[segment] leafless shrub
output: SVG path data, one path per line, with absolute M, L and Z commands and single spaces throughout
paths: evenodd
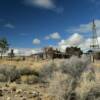
M 39 75 L 41 81 L 46 82 L 52 77 L 52 73 L 56 70 L 57 70 L 56 65 L 54 62 L 50 62 L 50 63 L 47 64 L 49 65 L 46 65 L 40 70 Z
M 27 67 L 19 67 L 17 70 L 19 71 L 20 75 L 34 75 L 38 76 L 38 71 L 37 73 L 34 69 Z
M 6 76 L 2 74 L 0 74 L 0 82 L 6 82 L 7 80 Z
M 52 77 L 50 81 L 49 82 L 48 95 L 55 98 L 53 99 L 56 100 L 66 100 L 65 97 L 66 99 L 66 95 L 68 88 L 69 85 L 71 80 L 70 76 L 67 75 L 61 72 L 57 71 L 58 72 L 54 72 Z M 70 82 L 67 81 L 68 79 L 69 81 Z
M 91 73 L 91 71 L 87 71 L 87 72 L 82 73 L 81 79 L 83 80 L 80 80 L 80 81 L 75 90 L 79 98 L 79 100 L 88 100 L 87 97 L 91 94 L 91 99 L 90 100 L 94 98 L 92 96 L 94 95 L 90 93 L 91 90 L 96 86 L 96 82 L 94 81 L 94 77 L 95 77 L 94 73 Z
M 39 82 L 39 78 L 37 76 L 31 75 L 24 75 L 22 76 L 21 77 L 21 83 L 32 84 L 34 84 Z
M 39 74 L 43 77 L 41 78 L 49 82 L 49 86 L 48 91 L 50 97 L 50 94 L 53 98 L 54 96 L 54 100 L 68 100 L 66 99 L 70 100 L 69 96 L 70 97 L 73 91 L 74 93 L 75 91 L 75 90 L 79 84 L 81 77 L 82 73 L 84 72 L 87 67 L 89 63 L 89 59 L 87 58 L 81 57 L 83 58 L 73 57 L 71 58 L 66 60 L 62 60 L 59 62 L 58 60 L 58 63 L 54 63 L 54 62 L 49 64 L 44 67 L 43 68 L 40 73 L 42 74 Z M 76 96 L 77 100 L 79 99 Z
M 61 65 L 60 69 L 61 67 L 62 72 L 70 75 L 74 78 L 78 78 L 82 75 L 81 74 L 87 66 L 88 65 L 88 61 L 83 59 L 84 58 L 73 57 L 68 60 L 64 60 L 61 64 L 60 67 Z
M 16 68 L 16 66 L 9 66 L 4 65 L 0 66 L 0 74 L 6 77 L 6 81 L 11 82 L 15 81 L 21 77 L 23 75 L 33 75 L 38 77 L 38 72 L 37 72 L 34 70 L 30 68 L 26 67 L 21 68 L 20 66 L 20 68 Z
M 4 75 L 6 77 L 7 81 L 12 82 L 10 81 L 14 81 L 18 78 L 19 78 L 20 75 L 19 74 L 18 70 L 16 70 L 16 66 L 8 66 L 2 65 L 4 66 L 0 66 L 0 73 Z

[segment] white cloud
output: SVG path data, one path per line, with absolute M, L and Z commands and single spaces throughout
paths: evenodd
M 83 42 L 84 39 L 83 36 L 77 33 L 75 33 L 67 39 L 65 40 L 60 40 L 62 41 L 58 44 L 61 45 L 67 45 L 65 44 L 69 45 L 73 45 L 72 46 L 78 45 L 82 42 Z
M 53 0 L 25 0 L 26 3 L 30 5 L 39 7 L 47 9 L 52 9 L 56 8 L 55 4 L 54 4 Z
M 36 37 L 33 41 L 33 44 L 38 45 L 39 45 L 41 41 L 38 39 Z
M 71 28 L 67 29 L 67 32 L 70 32 L 70 33 L 75 33 L 76 31 L 77 33 L 87 33 L 87 34 L 91 34 L 91 37 L 90 38 L 84 38 L 84 36 L 82 34 L 81 37 L 83 37 L 83 41 L 82 42 L 79 42 L 79 44 L 77 46 L 81 47 L 83 51 L 84 50 L 84 51 L 90 49 L 91 42 L 92 40 L 91 40 L 91 37 L 92 37 L 92 25 L 93 25 L 93 22 L 90 22 L 86 24 L 82 24 L 76 27 L 71 27 Z M 97 32 L 98 40 L 100 46 L 100 20 L 95 20 L 95 24 L 96 24 L 96 32 Z M 62 42 L 59 43 L 62 43 L 63 42 L 64 43 L 67 45 L 67 44 L 70 44 L 70 43 L 68 43 L 68 40 L 71 38 L 67 39 L 67 40 L 64 40 Z M 73 37 L 73 35 L 72 35 L 73 39 L 71 39 L 72 40 L 71 43 L 73 44 L 73 43 L 76 43 L 77 44 L 77 42 L 76 41 L 73 41 L 73 39 L 75 40 L 75 36 Z M 61 46 L 65 46 L 65 45 L 61 45 Z M 65 41 L 67 41 L 67 44 L 66 43 Z M 76 40 L 79 41 L 79 40 Z M 77 37 L 77 36 L 76 36 Z
M 54 1 L 55 0 L 24 0 L 25 2 L 25 4 L 32 6 L 38 7 L 41 8 L 48 9 L 54 11 L 58 13 L 62 13 L 64 10 L 64 8 L 62 7 L 57 7 Z
M 83 40 L 83 36 L 77 33 L 75 33 L 71 36 L 70 37 L 67 41 L 69 45 L 79 45 L 82 41 L 83 43 L 84 38 Z
M 45 39 L 48 40 L 51 38 L 48 36 L 46 36 Z
M 55 32 L 51 34 L 50 35 L 45 37 L 46 40 L 51 39 L 55 39 L 56 40 L 61 38 L 60 34 L 57 32 Z
M 84 51 L 86 51 L 90 49 L 90 46 L 92 42 L 90 41 L 92 41 L 91 38 L 84 38 L 84 36 L 77 33 L 75 33 L 67 39 L 66 40 L 62 40 L 58 43 L 58 47 L 59 47 L 61 51 L 65 51 L 66 47 L 75 46 L 79 47 Z M 100 46 L 100 37 L 98 37 L 98 42 Z
M 15 26 L 9 23 L 8 23 L 4 25 L 4 27 L 13 29 L 14 27 L 15 29 Z
M 80 43 L 78 46 L 84 51 L 86 51 L 90 49 L 91 41 L 92 41 L 91 38 L 88 38 L 83 41 L 85 42 Z
M 75 46 L 77 46 L 84 41 L 84 40 L 83 36 L 77 33 L 75 33 L 67 39 L 66 40 L 62 40 L 58 43 L 59 47 L 63 50 L 65 50 L 66 47 Z
M 42 52 L 42 49 L 38 48 L 34 49 L 26 48 L 13 48 L 15 56 L 31 56 L 29 55 L 34 54 Z M 7 50 L 7 52 L 3 55 L 6 56 L 7 56 L 9 52 L 10 54 L 11 50 L 11 47 L 8 52 Z
M 68 29 L 67 28 L 67 32 L 73 33 L 77 32 L 78 33 L 88 33 L 88 32 L 92 33 L 92 22 L 90 22 L 86 24 L 82 24 L 76 27 L 72 27 Z M 97 34 L 100 35 L 100 20 L 95 20 L 96 27 L 97 31 Z

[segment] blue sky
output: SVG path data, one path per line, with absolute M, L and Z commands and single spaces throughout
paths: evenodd
M 83 41 L 88 41 L 91 34 L 91 27 L 89 26 L 94 18 L 96 20 L 98 28 L 98 32 L 99 32 L 100 24 L 100 9 L 100 1 L 98 0 L 0 0 L 0 37 L 6 37 L 8 40 L 12 48 L 39 48 L 44 47 L 49 45 L 56 46 L 60 46 L 58 45 L 64 46 L 73 44 L 82 45 L 83 47 Z M 79 42 L 82 43 L 82 44 L 77 43 Z M 81 39 L 82 41 L 79 40 Z

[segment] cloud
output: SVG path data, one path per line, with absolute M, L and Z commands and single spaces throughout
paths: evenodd
M 76 33 L 74 32 L 81 33 L 87 33 L 91 32 L 92 34 L 92 22 L 90 22 L 86 24 L 82 24 L 76 27 L 69 27 L 71 28 L 67 29 L 67 32 L 72 33 Z M 96 27 L 97 31 L 97 34 L 100 35 L 100 20 L 95 20 Z
M 29 48 L 13 48 L 15 56 L 31 56 L 29 55 L 38 53 L 43 52 L 42 49 L 38 48 L 33 49 Z M 3 55 L 6 56 L 7 56 L 9 52 L 10 54 L 11 50 L 11 47 L 8 52 L 7 50 L 7 52 Z
M 41 41 L 38 39 L 36 37 L 33 41 L 33 44 L 38 45 L 39 45 Z
M 29 5 L 43 8 L 47 9 L 51 9 L 56 8 L 55 4 L 54 4 L 53 0 L 25 0 L 25 3 Z
M 50 35 L 45 37 L 46 40 L 52 39 L 57 40 L 61 38 L 60 34 L 57 32 L 55 32 L 51 34 Z
M 58 43 L 59 47 L 63 50 L 65 50 L 66 47 L 75 46 L 77 46 L 84 41 L 84 40 L 83 36 L 77 33 L 75 33 L 67 39 L 66 40 L 62 40 Z
M 12 29 L 16 27 L 15 26 L 9 23 L 8 23 L 4 25 L 4 27 Z
M 91 35 L 92 37 L 92 28 L 93 22 L 89 22 L 89 23 L 78 25 L 80 26 L 75 27 L 71 27 L 67 29 L 67 32 L 71 33 L 75 33 L 67 39 L 63 40 L 61 40 L 58 44 L 58 45 L 60 48 L 60 49 L 64 51 L 66 47 L 72 46 L 76 46 L 80 47 L 83 51 L 86 51 L 90 49 L 90 44 L 91 46 L 92 41 L 91 37 L 89 38 L 85 38 L 84 35 L 78 34 L 81 33 L 88 33 L 86 34 L 91 33 Z M 100 20 L 96 19 L 95 22 L 96 26 L 96 30 L 98 38 L 97 37 L 99 45 L 100 45 Z
M 45 39 L 48 40 L 50 39 L 50 36 L 46 36 Z
M 25 4 L 32 6 L 39 7 L 37 8 L 42 8 L 50 10 L 52 10 L 58 13 L 62 13 L 64 9 L 63 7 L 57 7 L 54 1 L 55 0 L 24 0 Z
M 84 38 L 84 36 L 77 33 L 75 33 L 67 39 L 66 40 L 62 40 L 58 43 L 58 47 L 59 47 L 61 51 L 65 51 L 66 47 L 75 46 L 80 47 L 84 52 L 90 49 L 90 46 L 92 42 L 91 38 Z M 100 44 L 100 37 L 99 35 L 98 40 L 99 46 Z

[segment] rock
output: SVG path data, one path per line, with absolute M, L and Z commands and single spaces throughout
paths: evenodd
M 16 98 L 18 95 L 15 95 Z
M 16 90 L 17 95 L 18 94 L 22 93 L 22 89 L 17 89 L 19 90 Z
M 9 84 L 5 84 L 5 87 L 9 87 Z
M 16 86 L 12 86 L 11 89 L 12 91 L 16 91 Z
M 39 97 L 39 92 L 35 91 L 31 92 L 29 92 L 29 96 L 27 97 L 32 98 Z
M 8 88 L 6 87 L 2 87 L 2 91 L 8 92 L 6 91 L 8 91 Z
M 23 91 L 24 95 L 25 94 L 29 93 L 27 91 Z
M 38 97 L 39 96 L 39 92 L 35 91 L 33 91 L 31 95 L 34 97 Z
M 23 95 L 20 95 L 20 97 L 23 97 Z

